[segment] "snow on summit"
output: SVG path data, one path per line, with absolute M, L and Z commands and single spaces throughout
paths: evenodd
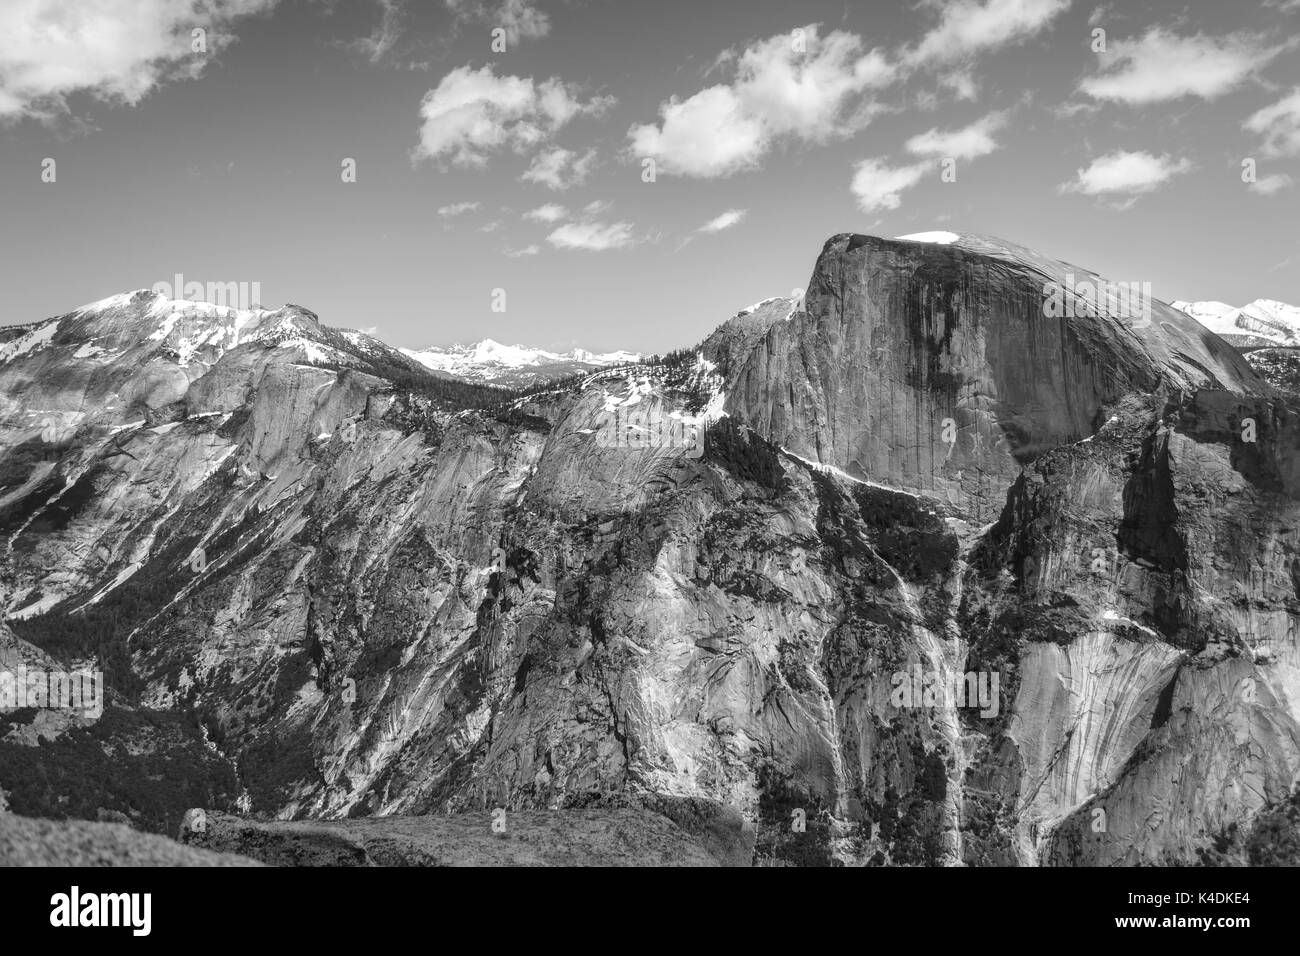
M 553 379 L 618 364 L 638 361 L 641 357 L 638 353 L 623 351 L 596 353 L 580 348 L 561 353 L 520 345 L 506 345 L 486 337 L 480 342 L 466 346 L 459 345 L 421 350 L 401 349 L 403 353 L 431 370 L 459 378 L 499 385 L 518 385 Z
M 1171 305 L 1195 319 L 1211 331 L 1219 335 L 1231 344 L 1243 347 L 1283 346 L 1300 347 L 1300 308 L 1274 300 L 1261 298 L 1239 308 L 1217 301 L 1203 301 L 1197 302 L 1175 301 Z

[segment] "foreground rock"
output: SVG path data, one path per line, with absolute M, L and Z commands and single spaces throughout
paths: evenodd
M 161 836 L 141 833 L 123 824 L 77 821 L 56 821 L 26 818 L 0 812 L 0 867 L 25 866 L 113 867 L 130 866 L 203 867 L 227 867 L 260 866 L 258 862 L 247 857 L 187 846 Z
M 246 855 L 277 866 L 596 866 L 710 867 L 747 864 L 745 857 L 714 842 L 711 853 L 707 840 L 691 834 L 666 817 L 646 810 L 618 808 L 556 811 L 514 811 L 497 818 L 488 812 L 450 815 L 374 817 L 341 821 L 297 822 L 262 822 L 220 813 L 207 813 L 201 833 L 188 826 L 180 834 L 187 845 Z

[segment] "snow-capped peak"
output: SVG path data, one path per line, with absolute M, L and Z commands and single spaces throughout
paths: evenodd
M 1223 337 L 1232 344 L 1240 346 L 1279 346 L 1300 347 L 1300 308 L 1274 300 L 1261 298 L 1239 308 L 1214 300 L 1197 302 L 1175 301 L 1172 306 L 1189 315 L 1211 331 Z
M 639 361 L 641 357 L 638 353 L 623 351 L 596 353 L 578 347 L 563 353 L 520 345 L 506 345 L 486 337 L 479 342 L 468 346 L 458 344 L 444 348 L 434 347 L 422 350 L 401 349 L 403 353 L 431 369 L 461 378 L 498 384 L 518 384 L 561 377 L 566 375 L 612 365 Z

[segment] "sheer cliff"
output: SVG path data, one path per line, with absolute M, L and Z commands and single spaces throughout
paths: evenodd
M 719 328 L 694 355 L 599 372 L 516 395 L 437 381 L 403 355 L 357 333 L 330 330 L 304 309 L 215 316 L 140 292 L 29 327 L 1 344 L 0 603 L 24 648 L 70 662 L 93 659 L 107 671 L 112 711 L 183 715 L 203 752 L 227 765 L 236 783 L 210 786 L 207 809 L 269 820 L 516 811 L 720 807 L 735 813 L 758 862 L 1054 865 L 1189 862 L 1290 799 L 1300 772 L 1297 642 L 1300 602 L 1300 407 L 1217 336 L 1163 303 L 1081 302 L 1102 278 L 997 240 L 967 236 L 942 244 L 837 235 L 821 250 L 803 302 L 770 299 Z M 40 795 L 4 775 L 24 737 L 20 718 L 0 743 L 0 785 L 27 814 Z

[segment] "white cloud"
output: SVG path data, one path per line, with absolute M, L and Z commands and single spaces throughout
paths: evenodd
M 567 217 L 568 213 L 565 207 L 553 203 L 549 203 L 524 213 L 525 219 L 546 223 L 555 223 Z
M 436 212 L 440 217 L 447 218 L 458 216 L 465 213 L 477 210 L 481 206 L 478 201 L 457 203 L 440 207 Z
M 136 105 L 159 85 L 174 80 L 197 77 L 215 52 L 235 39 L 230 30 L 238 19 L 271 10 L 278 0 L 104 0 L 70 3 L 59 0 L 6 0 L 0 4 L 0 120 L 13 120 L 28 116 L 48 120 L 68 112 L 66 97 L 80 91 L 107 103 Z M 207 54 L 192 51 L 192 29 L 204 29 Z
M 583 207 L 583 214 L 588 218 L 596 216 L 606 211 L 612 207 L 612 202 L 608 200 L 593 200 Z
M 1180 37 L 1157 25 L 1135 40 L 1111 40 L 1106 53 L 1099 54 L 1101 72 L 1083 80 L 1078 87 L 1082 92 L 1098 100 L 1108 100 L 1137 105 L 1173 100 L 1188 96 L 1212 100 L 1234 89 L 1278 54 L 1283 47 L 1266 48 L 1258 37 L 1236 34 L 1216 38 L 1203 35 Z
M 732 209 L 726 211 L 702 225 L 697 231 L 709 233 L 719 232 L 738 224 L 745 218 L 748 210 L 740 209 Z
M 910 138 L 905 145 L 908 151 L 917 155 L 971 159 L 989 154 L 999 148 L 992 135 L 1006 125 L 1008 115 L 998 110 L 961 129 L 946 131 L 941 131 L 936 128 Z
M 820 143 L 852 135 L 867 124 L 879 107 L 864 97 L 868 91 L 888 85 L 896 76 L 896 70 L 878 50 L 863 52 L 863 40 L 854 34 L 836 30 L 822 36 L 816 23 L 800 28 L 802 36 L 782 34 L 754 44 L 737 54 L 728 50 L 718 62 L 735 68 L 733 82 L 711 86 L 682 101 L 674 96 L 660 106 L 659 123 L 633 126 L 629 131 L 630 150 L 638 159 L 653 158 L 660 172 L 705 178 L 724 176 L 756 167 L 768 151 L 781 141 Z
M 1293 178 L 1286 174 L 1273 174 L 1260 179 L 1247 187 L 1253 191 L 1263 195 L 1271 195 L 1293 185 Z
M 1263 136 L 1263 151 L 1266 156 L 1274 157 L 1287 155 L 1300 156 L 1300 86 L 1288 95 L 1251 115 L 1243 124 L 1246 129 Z
M 1070 0 L 955 0 L 951 2 L 929 4 L 942 11 L 939 23 L 923 37 L 919 44 L 904 55 L 910 65 L 924 65 L 955 62 L 971 58 L 975 54 L 1022 41 L 1038 33 L 1070 5 Z
M 508 257 L 515 258 L 537 255 L 540 251 L 540 247 L 534 243 L 519 249 L 514 249 L 506 248 L 505 253 Z
M 1131 204 L 1138 196 L 1155 190 L 1174 176 L 1190 170 L 1193 164 L 1186 157 L 1174 162 L 1168 154 L 1156 156 L 1144 151 L 1126 151 L 1118 150 L 1095 159 L 1086 169 L 1077 170 L 1075 180 L 1061 185 L 1061 192 L 1074 192 L 1090 196 L 1120 196 L 1129 197 L 1123 208 Z
M 593 147 L 580 156 L 567 149 L 556 147 L 541 152 L 534 158 L 530 166 L 521 176 L 522 180 L 544 185 L 553 190 L 563 190 L 582 183 L 587 177 L 595 163 L 596 151 Z
M 557 248 L 590 251 L 603 251 L 627 247 L 633 244 L 632 225 L 626 222 L 617 222 L 608 224 L 596 222 L 566 223 L 547 235 L 547 241 Z
M 546 36 L 550 30 L 549 17 L 529 0 L 504 0 L 498 3 L 489 3 L 482 0 L 445 0 L 447 7 L 461 19 L 479 22 L 494 28 L 499 27 L 504 30 L 508 48 L 516 46 L 521 39 L 534 39 Z
M 851 189 L 858 201 L 859 208 L 868 213 L 885 209 L 890 210 L 898 208 L 901 203 L 901 192 L 917 184 L 931 167 L 927 162 L 901 167 L 891 167 L 880 159 L 868 158 L 856 164 Z
M 419 109 L 423 121 L 418 145 L 413 152 L 413 159 L 448 159 L 457 166 L 482 167 L 491 153 L 505 148 L 524 153 L 547 142 L 557 130 L 581 114 L 598 114 L 614 103 L 611 97 L 596 97 L 583 103 L 576 88 L 555 77 L 537 83 L 531 78 L 495 75 L 490 65 L 475 70 L 461 66 L 448 73 L 433 90 L 426 92 Z

